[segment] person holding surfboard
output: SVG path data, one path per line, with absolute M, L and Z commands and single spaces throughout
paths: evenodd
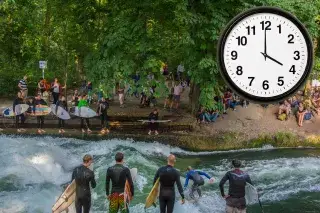
M 189 180 L 193 180 L 193 184 L 190 193 L 190 198 L 195 200 L 194 193 L 196 190 L 200 198 L 201 196 L 201 191 L 199 187 L 203 185 L 204 185 L 204 179 L 200 176 L 204 176 L 207 177 L 210 181 L 211 184 L 213 181 L 210 176 L 206 173 L 201 171 L 197 171 L 191 168 L 193 167 L 189 166 L 187 168 L 188 173 L 186 174 L 186 178 L 184 186 L 184 189 L 186 189 L 188 185 L 189 181 Z
M 153 184 L 154 186 L 157 181 L 159 178 L 160 186 L 159 202 L 160 204 L 160 213 L 173 213 L 174 206 L 175 202 L 175 188 L 174 186 L 176 182 L 180 194 L 182 198 L 182 204 L 184 204 L 185 203 L 183 190 L 180 179 L 180 174 L 174 167 L 176 161 L 176 157 L 172 154 L 171 153 L 168 157 L 167 161 L 167 165 L 160 168 L 158 170 L 155 175 Z
M 68 110 L 68 108 L 66 98 L 63 96 L 61 96 L 58 101 L 57 100 L 55 111 L 57 115 L 59 106 L 66 110 L 67 112 Z M 58 117 L 59 122 L 58 124 L 59 128 L 59 132 L 60 134 L 65 133 L 64 127 L 65 123 L 66 122 L 62 119 Z
M 90 183 L 92 188 L 96 188 L 96 183 L 95 179 L 94 172 L 89 169 L 93 161 L 93 157 L 92 156 L 87 154 L 83 158 L 83 163 L 80 167 L 75 168 L 72 174 L 72 181 L 75 180 L 76 184 L 76 196 L 75 201 L 76 213 L 88 213 L 90 212 L 91 204 L 91 198 Z
M 150 122 L 149 123 L 149 129 L 150 129 L 148 133 L 150 135 L 153 133 L 151 132 L 155 132 L 155 136 L 156 135 L 160 134 L 158 132 L 158 127 L 159 125 L 157 121 L 158 121 L 158 111 L 159 110 L 155 109 L 149 114 L 149 118 L 148 118 Z
M 20 114 L 21 115 L 16 115 L 16 106 L 20 104 L 24 104 L 24 101 L 23 96 L 20 90 L 17 94 L 17 98 L 14 100 L 13 104 L 13 108 L 12 108 L 16 119 L 15 120 L 15 125 L 17 129 L 18 134 L 19 133 L 25 131 L 25 129 L 21 129 L 20 126 L 19 121 L 21 121 L 21 123 L 23 126 L 25 119 L 24 113 Z
M 97 115 L 100 116 L 101 124 L 101 134 L 109 133 L 109 130 L 107 129 L 108 125 L 108 117 L 107 112 L 109 107 L 109 103 L 107 101 L 103 96 L 99 102 L 99 104 L 97 110 Z
M 246 213 L 246 209 L 245 188 L 247 183 L 253 185 L 252 183 L 249 175 L 240 169 L 242 163 L 238 160 L 233 160 L 232 163 L 234 170 L 230 171 L 227 172 L 221 180 L 219 185 L 222 197 L 226 198 L 226 213 Z M 229 181 L 229 193 L 226 195 L 224 192 L 224 185 L 226 181 Z
M 114 166 L 108 168 L 106 176 L 106 196 L 109 201 L 110 201 L 109 206 L 109 213 L 117 213 L 119 212 L 124 213 L 128 213 L 128 206 L 126 206 L 125 197 L 125 185 L 126 181 L 128 181 L 130 186 L 131 198 L 132 199 L 133 199 L 134 193 L 134 187 L 132 178 L 130 170 L 127 167 L 123 166 L 124 160 L 124 154 L 119 152 L 115 155 L 115 159 L 116 163 Z M 112 185 L 111 194 L 110 192 L 110 179 L 112 183 Z
M 38 93 L 33 103 L 33 109 L 32 113 L 34 116 L 36 109 L 36 107 L 40 107 L 42 105 L 47 105 L 47 104 L 41 97 L 41 93 Z M 45 132 L 43 129 L 44 121 L 44 117 L 42 114 L 41 116 L 37 116 L 37 122 L 38 134 L 41 134 Z
M 81 107 L 88 107 L 89 105 L 87 101 L 87 95 L 82 95 L 79 100 L 78 105 L 79 113 L 81 116 Z M 84 118 L 80 117 L 81 119 L 81 128 L 83 133 L 85 133 L 85 131 L 84 127 L 86 126 L 88 134 L 92 132 L 89 127 L 90 126 L 89 119 L 90 118 Z

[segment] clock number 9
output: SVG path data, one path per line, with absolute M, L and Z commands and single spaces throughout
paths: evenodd
M 236 60 L 237 58 L 237 52 L 235 51 L 233 51 L 231 52 L 232 60 Z
M 268 90 L 269 88 L 269 84 L 267 83 L 270 83 L 266 80 L 262 82 L 264 83 L 262 85 L 264 90 Z
M 238 66 L 237 69 L 236 74 L 238 75 L 242 75 L 243 73 L 242 66 Z
M 293 58 L 296 60 L 299 60 L 300 58 L 300 52 L 298 51 L 294 51 L 294 54 L 297 56 Z

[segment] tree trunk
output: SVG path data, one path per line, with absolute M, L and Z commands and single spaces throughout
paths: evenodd
M 84 72 L 83 58 L 81 55 L 76 55 L 76 59 L 75 61 L 76 65 L 76 69 L 79 76 L 81 80 L 85 80 L 85 76 L 82 74 L 84 73 L 83 70 Z
M 199 107 L 200 88 L 198 84 L 193 83 L 192 82 L 191 87 L 189 95 L 189 104 L 192 114 L 195 114 L 197 111 Z

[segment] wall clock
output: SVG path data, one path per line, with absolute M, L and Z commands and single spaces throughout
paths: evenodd
M 230 21 L 223 33 L 220 39 L 218 47 L 218 60 L 222 76 L 233 91 L 244 98 L 259 103 L 270 103 L 283 100 L 296 92 L 304 83 L 312 69 L 313 59 L 313 52 L 312 41 L 306 29 L 300 21 L 293 15 L 281 9 L 273 7 L 259 7 L 245 11 Z

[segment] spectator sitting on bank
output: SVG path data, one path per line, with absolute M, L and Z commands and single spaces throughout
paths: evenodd
M 303 103 L 299 103 L 297 114 L 296 114 L 299 127 L 302 127 L 303 126 L 303 122 L 306 112 L 305 107 L 304 109 Z
M 278 114 L 278 119 L 281 120 L 288 120 L 289 116 L 291 112 L 291 107 L 290 103 L 286 100 L 284 102 L 280 102 L 280 104 Z M 283 115 L 284 114 L 286 115 Z
M 196 116 L 197 118 L 197 123 L 205 123 L 205 111 L 204 107 L 200 107 L 198 111 Z
M 312 96 L 312 103 L 313 105 L 317 110 L 320 106 L 320 94 L 319 89 L 316 89 L 313 95 Z
M 298 100 L 296 96 L 293 96 L 293 97 L 288 100 L 288 101 L 291 106 L 291 110 L 293 115 L 296 114 L 297 110 L 298 111 L 300 101 Z
M 214 109 L 206 111 L 205 112 L 204 114 L 206 121 L 211 122 L 215 122 L 217 119 L 219 115 L 217 110 L 212 110 Z
M 226 112 L 229 107 L 230 109 L 232 102 L 232 92 L 228 89 L 224 94 L 223 98 L 224 110 L 223 114 L 227 114 L 227 112 Z

